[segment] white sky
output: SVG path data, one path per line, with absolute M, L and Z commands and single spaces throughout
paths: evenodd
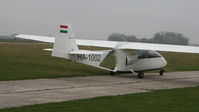
M 59 30 L 58 25 L 63 23 L 70 22 L 77 37 L 77 38 L 98 39 L 106 39 L 110 34 L 115 32 L 119 33 L 123 33 L 129 35 L 135 35 L 138 37 L 144 37 L 151 38 L 156 32 L 165 31 L 171 31 L 181 33 L 190 38 L 192 42 L 199 43 L 199 0 L 0 0 L 0 35 L 5 35 L 14 33 L 33 34 L 33 35 L 56 36 L 57 31 Z

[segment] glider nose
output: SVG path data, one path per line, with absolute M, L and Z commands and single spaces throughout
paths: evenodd
M 167 62 L 165 58 L 163 56 L 162 59 L 162 67 L 165 67 L 167 64 Z

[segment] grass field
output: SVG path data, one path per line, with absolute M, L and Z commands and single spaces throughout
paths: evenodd
M 52 52 L 47 52 L 42 50 L 42 49 L 47 48 L 52 48 L 51 44 L 32 42 L 34 43 L 22 42 L 1 42 L 0 45 L 0 80 L 19 80 L 26 79 L 47 78 L 68 77 L 95 75 L 108 75 L 109 73 L 110 72 L 106 71 L 85 65 L 67 61 L 68 60 L 52 57 L 50 56 Z M 165 71 L 188 71 L 199 70 L 199 56 L 198 54 L 194 54 L 172 53 L 168 53 L 164 52 L 163 55 L 167 60 L 168 61 L 168 65 L 165 69 L 167 70 Z M 108 63 L 111 64 L 112 60 Z
M 108 72 L 103 70 L 77 63 L 66 61 L 68 60 L 52 57 L 50 56 L 51 52 L 44 51 L 41 49 L 48 48 L 52 48 L 52 45 L 44 43 L 19 43 L 11 42 L 9 43 L 0 43 L 0 49 L 1 53 L 0 58 L 0 80 L 12 80 L 25 79 L 46 78 L 67 77 L 83 76 L 92 75 L 99 75 L 108 74 Z
M 90 99 L 80 100 L 65 102 L 56 103 L 52 103 L 36 105 L 27 106 L 16 108 L 6 109 L 0 110 L 2 112 L 199 112 L 199 87 L 195 87 L 193 88 L 176 89 L 168 90 L 160 90 L 152 92 L 147 93 L 129 94 L 131 95 L 113 96 L 101 97 Z

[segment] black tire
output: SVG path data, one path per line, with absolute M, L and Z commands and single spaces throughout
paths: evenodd
M 160 76 L 163 76 L 164 74 L 164 70 L 162 68 L 159 73 Z
M 114 76 L 115 74 L 115 72 L 110 71 L 110 75 Z
M 144 77 L 144 72 L 139 72 L 138 74 L 138 78 L 141 79 L 145 78 Z

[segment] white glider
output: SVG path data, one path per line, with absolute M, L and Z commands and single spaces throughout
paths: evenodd
M 188 53 L 199 53 L 199 47 L 189 46 L 172 45 L 158 44 L 145 43 L 129 42 L 106 41 L 100 40 L 91 40 L 75 39 L 75 36 L 70 25 L 60 25 L 60 32 L 58 36 L 56 37 L 37 36 L 29 35 L 18 35 L 15 37 L 21 38 L 39 41 L 44 42 L 52 43 L 54 44 L 52 49 L 44 49 L 48 51 L 52 51 L 52 56 L 63 58 L 76 62 L 85 64 L 106 70 L 110 71 L 112 75 L 116 72 L 127 72 L 138 73 L 138 78 L 143 78 L 144 76 L 144 71 L 147 71 L 160 69 L 160 75 L 163 75 L 164 70 L 162 68 L 166 66 L 168 64 L 162 55 L 155 51 L 177 52 Z M 114 70 L 104 67 L 100 65 L 103 61 L 110 53 L 114 53 L 115 55 L 116 64 Z M 108 48 L 112 48 L 109 50 L 94 51 L 86 50 L 79 50 L 78 45 L 85 46 L 90 46 Z

